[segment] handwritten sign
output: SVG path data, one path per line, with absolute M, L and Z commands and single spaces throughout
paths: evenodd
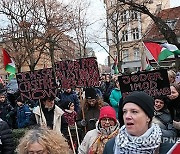
M 47 96 L 49 97 L 53 96 L 55 97 L 57 93 L 57 88 L 56 84 L 55 79 L 53 76 L 53 72 L 52 68 L 45 68 L 47 69 L 36 70 L 32 72 L 32 71 L 25 72 L 19 73 L 16 74 L 17 81 L 18 83 L 18 87 L 20 91 L 20 95 L 22 100 L 28 100 L 26 99 L 34 100 L 41 99 Z
M 155 96 L 163 96 L 168 95 L 171 93 L 170 90 L 170 86 L 168 78 L 167 70 L 163 69 L 159 70 L 157 70 L 146 72 L 139 72 L 135 74 L 120 76 L 118 78 L 119 84 L 120 82 L 121 91 L 124 97 L 130 93 L 130 92 L 137 91 L 143 91 L 147 93 L 149 95 L 154 97 Z
M 56 63 L 55 62 L 56 77 L 59 82 L 61 87 L 63 88 L 80 87 L 84 87 L 99 86 L 99 74 L 98 65 L 96 59 L 97 58 L 91 57 L 89 58 L 85 58 L 79 59 L 72 61 L 73 60 L 60 61 Z

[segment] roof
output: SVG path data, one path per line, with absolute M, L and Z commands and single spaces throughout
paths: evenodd
M 180 18 L 179 14 L 180 10 L 180 5 L 179 7 L 171 8 L 163 10 L 157 15 L 159 17 L 165 21 L 172 25 L 174 24 L 173 29 L 177 36 L 180 36 L 180 21 L 179 17 Z M 144 40 L 157 40 L 164 39 L 164 37 L 159 31 L 156 25 L 153 23 L 150 28 L 148 26 L 148 29 L 146 33 L 146 37 L 145 35 Z

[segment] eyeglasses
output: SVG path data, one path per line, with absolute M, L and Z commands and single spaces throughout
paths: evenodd
M 103 118 L 100 120 L 104 123 L 108 123 L 106 122 L 110 123 L 114 122 L 114 120 L 110 118 Z

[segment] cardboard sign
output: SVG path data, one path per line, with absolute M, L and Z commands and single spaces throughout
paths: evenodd
M 60 61 L 56 63 L 55 62 L 56 77 L 60 84 L 60 87 L 63 88 L 82 87 L 90 87 L 99 86 L 99 74 L 98 65 L 96 59 L 97 58 L 91 57 L 89 58 L 85 58 L 79 59 L 72 61 L 73 60 Z
M 57 89 L 56 82 L 53 76 L 53 72 L 52 68 L 45 68 L 47 69 L 36 70 L 32 72 L 32 71 L 25 72 L 19 73 L 16 74 L 17 82 L 18 82 L 18 86 L 20 93 L 21 98 L 23 101 L 28 99 L 32 100 L 36 100 L 44 98 L 47 96 L 49 97 L 53 96 L 55 97 L 57 93 Z
M 130 93 L 130 92 L 137 91 L 143 91 L 147 93 L 149 95 L 153 97 L 156 96 L 163 96 L 168 95 L 171 93 L 170 90 L 170 86 L 168 77 L 167 70 L 163 69 L 159 70 L 155 70 L 146 72 L 139 72 L 135 74 L 134 74 L 119 76 L 118 79 L 123 97 L 124 97 Z

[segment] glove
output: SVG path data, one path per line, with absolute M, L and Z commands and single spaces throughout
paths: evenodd
M 81 125 L 85 127 L 87 124 L 87 123 L 84 119 L 81 121 Z
M 173 119 L 173 124 L 174 128 L 178 129 L 179 131 L 180 129 L 180 122 L 174 121 Z

